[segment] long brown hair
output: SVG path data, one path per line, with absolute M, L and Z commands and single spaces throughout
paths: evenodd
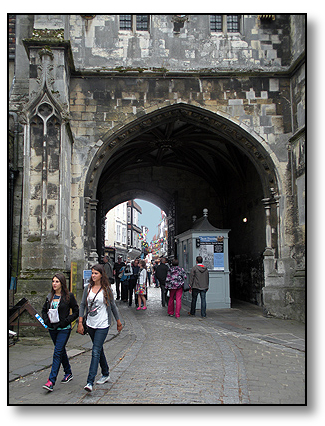
M 97 264 L 93 266 L 92 265 L 91 269 L 97 271 L 102 274 L 101 275 L 101 285 L 104 291 L 104 296 L 106 305 L 108 305 L 108 300 L 112 301 L 113 299 L 113 295 L 110 284 L 109 280 L 106 273 L 103 265 L 101 264 Z M 94 280 L 93 282 L 92 277 L 90 277 L 90 289 L 94 284 Z
M 68 303 L 69 303 L 70 299 L 70 296 L 69 291 L 67 287 L 65 275 L 62 273 L 56 273 L 52 278 L 52 282 L 54 277 L 58 278 L 61 284 L 61 296 L 64 301 Z M 53 300 L 55 292 L 52 284 L 51 294 L 51 298 L 50 303 Z

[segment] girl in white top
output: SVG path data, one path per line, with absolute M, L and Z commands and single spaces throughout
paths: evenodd
M 122 324 L 119 318 L 119 313 L 114 301 L 113 295 L 108 278 L 102 264 L 98 264 L 92 267 L 92 273 L 89 286 L 85 288 L 79 310 L 79 316 L 78 333 L 83 334 L 84 330 L 82 323 L 84 312 L 87 311 L 87 318 L 86 323 L 88 327 L 88 332 L 93 344 L 91 363 L 89 368 L 89 372 L 87 380 L 87 384 L 84 388 L 88 393 L 92 391 L 94 381 L 100 364 L 102 376 L 97 382 L 97 384 L 105 384 L 109 379 L 109 367 L 104 353 L 103 346 L 111 324 L 111 317 L 113 312 L 117 325 L 117 329 L 120 333 L 122 329 Z
M 143 306 L 142 309 L 145 310 L 147 309 L 146 304 L 146 296 L 145 298 L 146 293 L 147 273 L 146 267 L 146 263 L 144 260 L 140 260 L 139 264 L 140 268 L 139 276 L 138 281 L 136 285 L 136 290 L 135 292 L 138 296 L 138 306 L 137 310 L 141 310 L 141 301 L 143 302 Z

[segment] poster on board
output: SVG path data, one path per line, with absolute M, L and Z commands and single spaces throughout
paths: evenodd
M 220 271 L 224 271 L 224 237 L 222 236 L 217 237 L 207 236 L 200 236 L 200 241 L 199 254 L 203 259 L 203 264 L 210 270 Z
M 83 284 L 85 288 L 88 284 L 89 284 L 91 276 L 92 271 L 90 270 L 83 270 Z

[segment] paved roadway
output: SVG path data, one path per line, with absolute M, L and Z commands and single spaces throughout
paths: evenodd
M 197 317 L 188 317 L 187 308 L 183 305 L 180 318 L 170 317 L 160 303 L 160 289 L 149 288 L 148 310 L 138 311 L 124 303 L 117 301 L 124 327 L 120 335 L 116 331 L 116 323 L 112 326 L 108 341 L 104 345 L 111 371 L 111 381 L 103 385 L 95 385 L 92 393 L 87 393 L 82 389 L 86 383 L 91 353 L 90 337 L 72 332 L 68 347 L 74 379 L 66 384 L 59 383 L 63 375 L 61 370 L 53 392 L 44 391 L 41 386 L 47 381 L 53 348 L 49 338 L 22 339 L 9 349 L 9 382 L 8 405 L 46 404 L 192 404 L 196 405 L 203 404 L 255 404 L 305 404 L 305 333 L 303 324 L 293 321 L 262 317 L 261 308 L 243 303 L 236 304 L 234 309 L 220 310 L 209 310 L 207 319 L 201 319 L 197 310 Z

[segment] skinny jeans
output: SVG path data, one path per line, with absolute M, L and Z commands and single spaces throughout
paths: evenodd
M 61 362 L 63 367 L 65 374 L 72 374 L 71 368 L 66 351 L 65 347 L 67 343 L 71 333 L 71 328 L 67 329 L 59 330 L 53 330 L 49 329 L 50 335 L 54 344 L 54 348 L 53 359 L 51 370 L 49 377 L 49 379 L 54 385 L 60 368 Z
M 88 332 L 91 339 L 93 343 L 91 363 L 90 365 L 89 372 L 87 380 L 87 383 L 93 385 L 98 369 L 98 365 L 100 365 L 102 372 L 102 376 L 109 376 L 109 367 L 104 353 L 103 346 L 109 330 L 109 327 L 100 329 L 102 328 L 95 329 L 88 326 Z

